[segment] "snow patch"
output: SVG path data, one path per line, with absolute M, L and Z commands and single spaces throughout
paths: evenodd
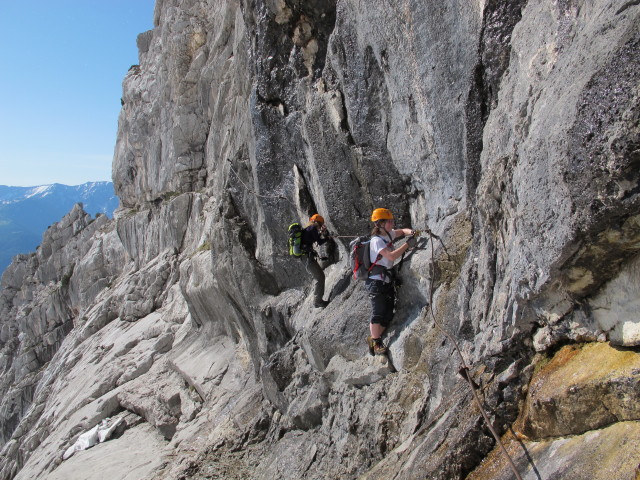
M 24 198 L 30 198 L 39 195 L 43 197 L 49 194 L 51 189 L 51 185 L 44 185 L 40 186 L 37 186 L 26 192 Z

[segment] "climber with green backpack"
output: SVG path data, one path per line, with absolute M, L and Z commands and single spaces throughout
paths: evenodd
M 323 271 L 317 261 L 317 253 L 314 249 L 313 244 L 323 245 L 330 237 L 327 231 L 324 218 L 320 215 L 316 213 L 310 217 L 308 225 L 303 229 L 298 222 L 289 226 L 289 251 L 290 255 L 300 258 L 305 264 L 306 270 L 311 273 L 316 281 L 314 289 L 314 307 L 319 308 L 323 308 L 327 306 L 329 302 L 323 299 L 325 288 L 325 276 Z
M 372 308 L 372 315 L 370 321 L 370 335 L 367 340 L 370 354 L 382 355 L 386 353 L 387 349 L 383 342 L 381 337 L 393 318 L 395 303 L 395 294 L 396 282 L 395 273 L 392 269 L 396 260 L 402 257 L 410 249 L 415 248 L 417 243 L 415 231 L 410 229 L 394 229 L 394 217 L 390 210 L 383 208 L 377 208 L 372 213 L 371 220 L 374 224 L 369 247 L 369 269 L 366 280 L 365 287 L 368 293 Z M 393 241 L 404 236 L 409 237 L 405 243 L 394 250 Z

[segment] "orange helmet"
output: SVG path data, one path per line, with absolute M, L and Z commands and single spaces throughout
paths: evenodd
M 393 215 L 390 210 L 389 210 L 385 208 L 377 208 L 372 212 L 371 219 L 372 222 L 376 222 L 379 220 L 389 220 L 394 218 Z
M 323 217 L 317 213 L 313 215 L 309 218 L 310 222 L 316 222 L 322 225 L 325 221 Z

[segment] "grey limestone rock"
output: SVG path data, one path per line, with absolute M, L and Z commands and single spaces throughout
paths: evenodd
M 112 178 L 121 203 L 114 220 L 90 218 L 78 207 L 48 231 L 36 254 L 18 257 L 3 275 L 0 297 L 0 478 L 61 478 L 74 468 L 89 479 L 108 457 L 129 459 L 136 478 L 338 478 L 399 479 L 507 478 L 511 473 L 462 375 L 467 371 L 482 395 L 482 405 L 499 435 L 514 431 L 517 439 L 507 445 L 522 475 L 579 478 L 583 461 L 593 478 L 611 478 L 610 469 L 586 461 L 604 455 L 620 476 L 634 475 L 636 443 L 623 441 L 614 458 L 608 444 L 638 431 L 638 413 L 629 400 L 637 384 L 637 368 L 613 368 L 622 351 L 629 366 L 637 364 L 637 299 L 640 207 L 638 137 L 640 10 L 639 2 L 539 0 L 439 1 L 157 0 L 153 29 L 138 36 L 140 62 L 124 78 Z M 398 226 L 426 231 L 417 250 L 404 259 L 394 320 L 385 334 L 389 356 L 372 358 L 367 351 L 369 301 L 362 284 L 350 279 L 348 241 L 369 231 L 372 208 L 392 209 Z M 316 310 L 311 299 L 312 280 L 303 261 L 288 256 L 286 226 L 318 212 L 336 236 L 322 248 L 328 307 Z M 84 432 L 110 417 L 135 412 L 143 424 L 128 424 L 122 435 L 62 462 L 62 454 Z M 538 372 L 564 361 L 564 344 L 586 352 L 579 367 L 600 372 L 597 383 L 577 384 Z M 139 440 L 155 447 L 130 460 L 131 445 Z M 598 402 L 605 395 L 609 417 Z M 569 428 L 578 415 L 581 429 Z

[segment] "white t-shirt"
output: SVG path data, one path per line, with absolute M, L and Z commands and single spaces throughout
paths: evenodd
M 370 243 L 370 260 L 372 265 L 376 260 L 381 250 L 388 246 L 388 244 L 395 238 L 395 234 L 392 230 L 389 237 L 385 235 L 372 237 Z M 380 265 L 386 268 L 393 268 L 394 262 L 382 256 L 376 265 Z M 391 280 L 383 274 L 378 274 L 368 277 L 371 279 L 389 282 Z

